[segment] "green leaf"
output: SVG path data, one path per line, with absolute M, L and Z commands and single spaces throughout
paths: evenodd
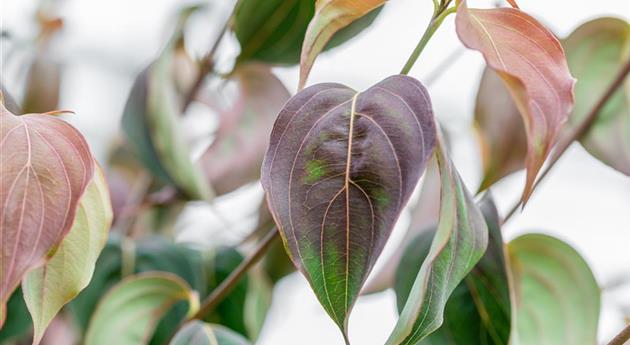
M 488 243 L 488 229 L 481 212 L 466 189 L 452 163 L 445 153 L 441 143 L 437 144 L 436 153 L 441 179 L 441 194 L 439 223 L 428 254 L 419 270 L 398 321 L 386 344 L 390 345 L 417 344 L 441 326 L 445 307 L 449 297 L 456 288 L 482 257 Z
M 5 323 L 0 329 L 0 344 L 11 343 L 11 341 L 26 342 L 32 330 L 32 321 L 23 298 L 22 289 L 17 288 L 7 302 L 7 317 Z
M 361 93 L 339 84 L 319 84 L 305 89 L 290 100 L 279 115 L 271 135 L 271 143 L 263 164 L 262 183 L 267 195 L 268 204 L 292 261 L 307 278 L 320 302 L 347 338 L 347 319 L 360 290 L 387 240 L 395 223 L 416 185 L 433 150 L 436 134 L 433 114 L 427 90 L 416 80 L 406 76 L 399 75 L 390 77 Z
M 238 64 L 248 61 L 257 61 L 274 64 L 292 65 L 300 62 L 300 55 L 307 28 L 315 13 L 315 0 L 306 1 L 300 0 L 240 0 L 234 18 L 233 29 L 241 46 L 241 52 L 238 58 Z M 325 49 L 329 49 L 339 45 L 349 40 L 371 24 L 380 11 L 375 10 L 336 33 L 329 42 Z
M 86 141 L 76 129 L 66 122 L 49 114 L 31 114 L 16 116 L 0 105 L 0 197 L 0 204 L 4 205 L 0 210 L 0 280 L 0 328 L 5 317 L 5 303 L 27 272 L 42 265 L 53 256 L 58 247 L 71 228 L 79 205 L 79 201 L 94 173 L 94 160 Z
M 301 52 L 299 90 L 305 86 L 307 79 L 317 55 L 322 51 L 330 40 L 338 31 L 385 4 L 386 0 L 366 0 L 362 1 L 342 0 L 317 0 L 315 4 L 315 13 L 308 26 L 305 36 Z
M 622 19 L 604 17 L 590 21 L 580 26 L 563 42 L 571 70 L 578 79 L 575 89 L 576 103 L 569 124 L 569 128 L 575 128 L 581 123 L 612 82 L 625 61 L 630 57 L 630 23 Z M 599 160 L 622 173 L 630 176 L 630 80 L 627 79 L 625 83 L 612 97 L 600 112 L 595 122 L 586 136 L 580 140 L 585 149 Z
M 133 345 L 148 344 L 155 327 L 160 318 L 175 304 L 182 301 L 188 301 L 190 315 L 200 306 L 198 296 L 181 278 L 169 273 L 150 272 L 128 277 L 114 287 L 104 296 L 92 317 L 85 340 L 85 345 L 111 344 L 114 336 L 118 345 Z
M 483 178 L 478 191 L 483 191 L 504 177 L 514 172 L 525 168 L 525 160 L 527 153 L 527 136 L 521 115 L 499 75 L 490 68 L 486 67 L 480 83 L 476 99 L 474 119 L 474 126 L 477 131 L 480 144 L 483 170 Z
M 34 328 L 34 337 L 33 344 L 39 344 L 44 332 L 52 320 L 65 304 L 77 296 L 89 283 L 92 277 L 97 259 L 106 243 L 113 216 L 109 196 L 107 184 L 101 170 L 97 168 L 92 179 L 80 201 L 73 226 L 55 254 L 47 264 L 28 273 L 23 280 L 22 285 L 25 300 L 33 320 Z
M 466 0 L 462 0 L 458 7 L 456 19 L 456 30 L 460 39 L 466 47 L 481 52 L 488 66 L 498 73 L 508 89 L 524 120 L 528 141 L 528 149 L 526 157 L 527 176 L 522 198 L 523 202 L 527 201 L 533 189 L 533 185 L 540 169 L 554 144 L 561 128 L 568 118 L 574 103 L 573 88 L 575 79 L 571 76 L 563 49 L 556 37 L 533 17 L 516 8 L 473 9 L 467 6 Z
M 170 343 L 170 345 L 251 345 L 250 342 L 238 334 L 223 326 L 204 323 L 196 320 L 187 323 L 176 335 Z
M 269 66 L 253 63 L 240 65 L 232 75 L 232 79 L 237 85 L 239 92 L 237 98 L 231 108 L 222 112 L 219 127 L 214 141 L 200 159 L 206 177 L 218 195 L 226 194 L 249 182 L 257 181 L 260 177 L 260 169 L 268 143 L 270 133 L 277 115 L 291 95 L 283 84 L 272 72 Z
M 528 234 L 517 238 L 508 244 L 509 261 L 514 283 L 516 330 L 512 337 L 512 343 L 522 345 L 536 345 L 540 344 L 555 345 L 591 345 L 597 343 L 597 330 L 600 308 L 600 290 L 592 273 L 584 259 L 571 247 L 558 239 L 542 234 Z
M 444 324 L 420 343 L 430 345 L 483 344 L 504 345 L 508 344 L 510 333 L 510 319 L 511 306 L 507 272 L 504 254 L 504 245 L 502 240 L 497 211 L 491 198 L 487 194 L 481 202 L 480 206 L 485 218 L 489 231 L 489 241 L 487 251 L 474 268 L 457 287 L 449 298 L 444 311 Z M 435 231 L 431 231 L 420 235 L 408 245 L 397 271 L 395 288 L 399 311 L 403 308 L 420 267 L 429 252 L 432 239 Z
M 175 186 L 190 199 L 197 200 L 209 200 L 214 195 L 204 176 L 201 168 L 192 161 L 190 150 L 180 124 L 181 102 L 176 86 L 176 80 L 173 67 L 182 30 L 189 12 L 184 11 L 173 36 L 157 60 L 153 63 L 138 76 L 133 86 L 123 113 L 122 123 L 123 129 L 138 158 L 153 175 L 165 182 Z

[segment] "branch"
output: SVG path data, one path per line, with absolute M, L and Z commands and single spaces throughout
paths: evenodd
M 532 191 L 537 187 L 555 165 L 559 159 L 573 142 L 581 139 L 587 135 L 594 124 L 601 111 L 617 90 L 622 86 L 625 79 L 630 72 L 630 58 L 620 70 L 613 81 L 606 90 L 599 100 L 587 115 L 585 119 L 571 134 L 564 137 L 564 139 L 560 140 L 553 152 L 549 162 L 534 184 Z M 520 201 L 515 203 L 504 219 L 504 223 L 508 221 L 516 212 L 523 203 Z
M 198 312 L 189 319 L 196 319 L 201 320 L 213 310 L 233 289 L 240 280 L 264 255 L 270 246 L 278 236 L 280 234 L 275 226 L 260 242 L 251 254 L 234 270 L 230 274 L 217 288 L 213 290 L 211 294 L 204 300 Z
M 630 340 L 630 324 L 629 324 L 614 338 L 607 344 L 610 345 L 622 345 L 626 344 L 627 341 Z

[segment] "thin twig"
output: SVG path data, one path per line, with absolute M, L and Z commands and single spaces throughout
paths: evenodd
M 630 324 L 629 324 L 614 338 L 607 344 L 610 345 L 622 345 L 626 344 L 627 341 L 630 340 Z
M 573 142 L 581 139 L 587 135 L 594 124 L 601 111 L 617 90 L 622 86 L 625 79 L 630 72 L 630 58 L 620 70 L 615 78 L 595 105 L 588 114 L 583 122 L 569 135 L 560 140 L 553 152 L 548 163 L 534 184 L 532 191 L 536 188 L 543 179 L 547 176 L 549 172 L 555 165 L 561 156 L 563 155 Z M 522 204 L 522 201 L 517 201 L 504 218 L 504 223 L 508 221 L 516 212 Z

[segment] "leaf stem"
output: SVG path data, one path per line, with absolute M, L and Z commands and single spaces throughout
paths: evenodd
M 433 35 L 437 30 L 448 15 L 456 11 L 457 7 L 453 7 L 447 9 L 437 10 L 431 19 L 423 35 L 409 58 L 400 73 L 401 74 L 407 75 L 410 71 L 415 63 L 430 40 Z
M 630 340 L 630 324 L 629 324 L 614 338 L 607 344 L 610 345 L 622 345 L 626 344 L 627 341 Z
M 532 187 L 532 192 L 548 174 L 550 170 L 554 167 L 558 160 L 563 155 L 573 142 L 581 139 L 587 135 L 594 124 L 601 111 L 617 90 L 622 86 L 624 81 L 630 72 L 630 60 L 629 58 L 617 74 L 615 78 L 595 105 L 587 115 L 583 122 L 574 130 L 559 141 L 550 158 L 548 163 Z M 507 222 L 516 212 L 523 202 L 518 200 L 512 207 L 505 217 L 503 223 Z
M 240 280 L 264 255 L 271 245 L 278 237 L 279 233 L 276 227 L 273 228 L 260 242 L 251 254 L 234 270 L 230 274 L 217 288 L 213 290 L 211 294 L 204 300 L 200 308 L 195 315 L 190 318 L 193 319 L 202 319 L 214 309 L 232 290 Z

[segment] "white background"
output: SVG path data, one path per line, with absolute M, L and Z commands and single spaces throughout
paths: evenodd
M 53 54 L 66 65 L 62 89 L 61 108 L 73 110 L 78 114 L 69 118 L 85 135 L 101 162 L 111 140 L 117 135 L 120 116 L 133 78 L 160 50 L 172 25 L 171 14 L 184 2 L 176 0 L 61 0 L 59 9 L 67 24 Z M 509 223 L 504 231 L 508 239 L 529 231 L 546 232 L 562 238 L 578 249 L 590 264 L 600 284 L 605 287 L 621 277 L 630 278 L 630 179 L 608 168 L 587 154 L 581 147 L 574 144 L 535 194 L 522 214 Z M 430 0 L 391 0 L 373 26 L 351 42 L 319 57 L 311 75 L 310 83 L 328 81 L 341 82 L 360 90 L 400 70 L 422 33 L 432 10 Z M 466 52 L 429 88 L 437 115 L 453 135 L 455 163 L 471 190 L 475 190 L 480 178 L 479 152 L 470 127 L 474 98 L 483 63 L 479 53 Z M 275 291 L 273 307 L 258 345 L 304 344 L 343 344 L 337 328 L 325 314 L 302 277 L 296 274 L 280 282 Z M 604 15 L 612 15 L 630 19 L 630 0 L 555 0 L 520 0 L 521 8 L 537 17 L 563 38 L 585 20 Z M 350 336 L 354 344 L 379 345 L 386 339 L 396 320 L 394 293 L 387 292 L 359 299 L 350 320 Z M 248 230 L 252 222 L 234 225 L 231 234 L 218 234 L 218 224 L 205 207 L 199 205 L 188 210 L 188 221 L 181 221 L 182 240 L 215 243 L 219 237 L 233 241 Z M 453 18 L 449 18 L 431 41 L 410 75 L 424 80 L 441 61 L 461 46 L 454 32 Z M 37 2 L 33 0 L 1 0 L 0 12 L 3 28 L 22 41 L 34 35 L 33 13 Z M 607 340 L 623 326 L 622 307 L 630 315 L 630 288 L 608 289 L 604 292 L 600 334 L 601 341 Z M 210 1 L 213 5 L 209 14 L 195 17 L 191 39 L 192 49 L 198 57 L 208 48 L 217 28 L 225 19 L 231 1 Z M 257 207 L 252 198 L 260 198 L 260 187 L 252 186 L 239 196 L 223 200 L 216 206 L 234 220 Z M 519 195 L 525 174 L 517 173 L 492 188 L 501 212 L 505 212 Z M 19 55 L 16 59 L 3 61 L 2 79 L 9 88 L 19 89 L 20 72 L 19 65 L 24 56 Z M 295 90 L 298 76 L 296 68 L 280 68 L 276 70 L 290 91 Z M 396 246 L 408 217 L 404 215 L 384 254 L 389 255 Z M 474 7 L 491 7 L 495 2 L 478 0 L 468 2 Z M 234 42 L 227 41 L 228 58 L 236 52 Z M 8 53 L 8 44 L 4 44 L 2 56 Z

